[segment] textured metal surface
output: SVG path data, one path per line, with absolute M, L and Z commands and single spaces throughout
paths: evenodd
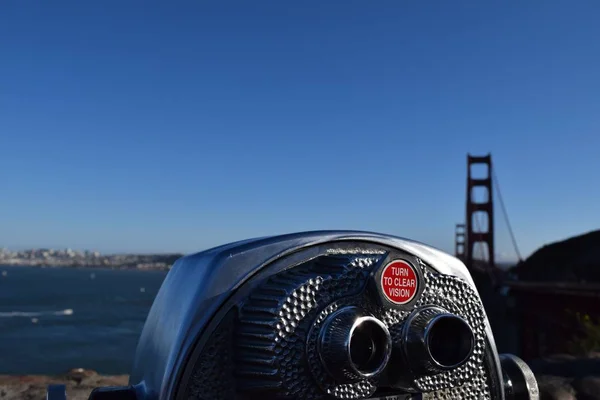
M 221 318 L 222 310 L 233 295 L 260 274 L 278 273 L 269 270 L 285 268 L 278 262 L 293 258 L 298 254 L 318 253 L 322 247 L 329 247 L 332 254 L 351 254 L 356 249 L 366 255 L 365 249 L 373 248 L 373 255 L 382 254 L 381 247 L 404 251 L 418 257 L 441 273 L 455 276 L 463 281 L 474 290 L 474 284 L 465 266 L 457 259 L 445 253 L 418 242 L 376 233 L 345 231 L 322 231 L 301 233 L 243 241 L 226 245 L 185 257 L 177 261 L 165 280 L 154 302 L 141 336 L 130 380 L 136 386 L 141 397 L 148 400 L 182 398 L 184 392 L 177 392 L 181 380 L 189 378 L 194 364 L 188 362 L 198 348 L 198 339 L 205 336 L 205 331 L 215 318 Z M 492 333 L 486 320 L 485 329 L 490 341 L 494 379 L 501 379 Z M 402 317 L 397 311 L 386 316 L 390 324 Z
M 446 310 L 436 306 L 427 306 L 413 312 L 409 318 L 403 322 L 402 337 L 396 345 L 409 361 L 413 370 L 423 374 L 432 374 L 439 373 L 445 370 L 454 369 L 460 366 L 470 358 L 473 348 L 474 336 L 467 322 L 454 314 L 450 314 Z M 438 345 L 444 343 L 444 347 L 453 349 L 457 352 L 454 359 L 443 364 L 435 358 L 431 346 L 431 329 L 444 329 L 443 337 L 437 337 Z M 435 328 L 436 321 L 444 319 L 455 321 L 460 324 L 458 328 L 463 330 L 458 332 L 450 332 L 448 328 Z M 444 340 L 453 341 L 445 344 Z
M 466 320 L 475 334 L 475 344 L 472 356 L 464 365 L 456 369 L 431 376 L 423 376 L 415 380 L 415 385 L 421 392 L 438 392 L 432 393 L 430 398 L 476 399 L 491 399 L 487 381 L 486 371 L 484 367 L 483 359 L 485 352 L 485 319 L 481 302 L 478 296 L 471 287 L 460 279 L 453 276 L 429 273 L 425 273 L 426 287 L 418 305 L 437 305 L 451 312 L 460 316 Z
M 327 316 L 344 306 L 359 305 L 373 315 L 381 317 L 394 334 L 411 312 L 380 307 L 364 290 L 370 271 L 382 259 L 382 255 L 361 255 L 340 253 L 316 259 L 273 276 L 252 293 L 242 310 L 235 340 L 237 387 L 241 393 L 259 393 L 263 396 L 310 399 L 321 399 L 327 395 L 342 399 L 364 399 L 373 395 L 379 382 L 377 378 L 360 380 L 352 383 L 339 384 L 325 370 L 317 352 L 318 333 Z M 470 360 L 458 369 L 415 379 L 412 383 L 416 389 L 426 393 L 429 399 L 490 399 L 483 361 L 485 341 L 484 318 L 479 298 L 467 283 L 458 278 L 425 271 L 425 289 L 415 308 L 432 304 L 437 305 L 464 318 L 472 328 L 476 337 L 475 349 Z M 232 329 L 224 329 L 213 338 L 197 364 L 187 397 L 191 399 L 232 398 L 234 385 L 230 379 L 230 371 L 215 364 L 216 360 L 228 366 L 229 353 L 224 332 L 230 333 Z
M 364 398 L 371 395 L 376 390 L 378 382 L 377 377 L 370 379 L 364 379 L 352 384 L 339 384 L 327 373 L 318 355 L 317 348 L 318 335 L 324 323 L 329 316 L 341 308 L 358 304 L 365 310 L 376 316 L 378 313 L 378 308 L 374 302 L 366 301 L 363 296 L 352 296 L 339 299 L 330 304 L 318 314 L 317 318 L 309 333 L 307 343 L 307 357 L 311 372 L 315 380 L 323 392 L 337 398 L 355 399 Z
M 336 299 L 359 293 L 366 283 L 370 268 L 380 257 L 337 255 L 320 258 L 274 276 L 251 295 L 242 312 L 236 343 L 240 361 L 239 366 L 240 386 L 241 390 L 265 392 L 284 397 L 308 399 L 323 398 L 323 392 L 314 382 L 305 354 L 317 354 L 312 342 L 307 352 L 306 338 L 317 315 L 317 305 L 327 304 Z M 356 383 L 337 385 L 333 384 L 326 390 L 332 393 L 343 393 L 350 398 L 366 397 L 374 392 L 376 386 L 363 380 Z
M 200 358 L 196 361 L 194 372 L 186 387 L 186 393 L 185 397 L 189 399 L 206 400 L 227 400 L 234 399 L 236 394 L 236 387 L 234 375 L 234 357 L 233 348 L 235 316 L 235 310 L 231 310 L 212 334 L 205 346 Z

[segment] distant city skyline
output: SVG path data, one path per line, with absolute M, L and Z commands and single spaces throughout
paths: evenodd
M 28 246 L 0 246 L 0 253 L 4 251 L 13 252 L 19 252 L 38 251 L 42 250 L 65 251 L 70 251 L 82 254 L 87 253 L 104 255 L 115 254 L 152 254 L 152 252 L 134 252 L 126 251 L 110 252 L 105 252 L 94 249 L 82 248 L 74 248 L 66 246 L 36 246 L 32 247 Z M 176 254 L 184 254 L 181 252 L 158 252 L 157 254 L 165 254 L 169 253 Z
M 545 244 L 600 228 L 600 185 L 596 184 L 600 170 L 600 45 L 599 2 L 472 3 L 459 0 L 432 5 L 419 2 L 290 2 L 188 3 L 184 4 L 115 2 L 92 3 L 67 0 L 33 5 L 22 2 L 0 2 L 0 131 L 3 135 L 0 162 L 0 247 L 94 249 L 103 253 L 191 253 L 236 240 L 302 231 L 338 229 L 380 232 L 414 239 L 454 253 L 454 225 L 463 221 L 465 212 L 466 154 L 491 154 L 523 258 Z M 499 260 L 516 258 L 505 224 L 497 213 L 496 247 Z
M 31 249 L 20 251 L 12 251 L 0 248 L 0 266 L 48 267 L 95 267 L 129 269 L 160 269 L 165 270 L 170 268 L 174 261 L 181 256 L 178 254 L 102 254 L 96 251 L 81 251 L 70 249 Z
M 60 251 L 70 251 L 81 254 L 88 253 L 96 255 L 143 254 L 178 254 L 185 255 L 207 250 L 215 246 L 206 247 L 188 251 L 158 251 L 154 250 L 136 251 L 130 251 L 122 249 L 115 251 L 100 251 L 94 248 L 74 248 L 67 246 L 0 246 L 0 255 L 3 251 L 16 252 L 21 252 L 45 250 Z M 500 263 L 513 263 L 518 261 L 517 256 L 512 254 L 496 252 L 496 261 Z M 574 236 L 588 233 L 589 231 L 551 241 L 543 244 L 539 248 L 535 248 L 533 252 L 546 245 L 564 240 Z M 440 249 L 454 255 L 453 249 L 446 249 L 438 247 Z M 475 259 L 481 259 L 481 253 L 477 249 Z M 532 254 L 521 254 L 524 260 Z M 229 242 L 224 242 L 216 245 L 224 244 Z M 255 237 L 247 237 L 246 239 L 250 239 Z

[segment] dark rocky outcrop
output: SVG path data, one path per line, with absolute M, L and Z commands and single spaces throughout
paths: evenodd
M 526 260 L 516 266 L 513 270 L 522 281 L 577 282 L 600 283 L 600 229 L 562 241 L 546 245 L 535 252 Z
M 600 400 L 600 353 L 591 353 L 584 357 L 577 357 L 570 355 L 555 355 L 536 360 L 530 361 L 529 364 L 536 376 L 540 390 L 541 400 Z
M 577 399 L 582 400 L 594 400 L 600 398 L 600 376 L 588 376 L 573 381 L 572 386 L 575 390 L 577 394 Z
M 571 385 L 572 380 L 568 378 L 542 375 L 537 377 L 541 400 L 577 400 L 578 398 L 574 389 Z

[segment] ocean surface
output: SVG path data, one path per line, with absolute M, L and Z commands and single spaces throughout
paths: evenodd
M 144 322 L 167 271 L 151 271 L 94 269 L 47 268 L 0 266 L 0 374 L 61 374 L 73 368 L 92 369 L 104 374 L 126 374 L 130 373 L 137 344 Z

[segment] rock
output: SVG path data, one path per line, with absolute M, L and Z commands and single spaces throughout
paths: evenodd
M 577 400 L 600 400 L 600 376 L 589 376 L 587 377 L 581 378 L 573 381 L 572 386 L 576 390 L 577 394 Z
M 86 370 L 82 368 L 75 368 L 77 369 L 72 369 L 66 374 L 65 378 L 73 381 L 80 385 L 84 381 L 90 381 L 90 379 L 95 377 L 99 374 L 95 371 L 91 370 Z
M 565 354 L 557 354 L 531 361 L 528 364 L 536 376 L 540 390 L 542 400 L 546 399 L 555 400 L 600 400 L 600 353 L 591 353 L 586 356 L 578 357 Z
M 98 375 L 95 371 L 79 369 L 75 369 L 62 376 L 50 376 L 36 375 L 26 376 L 0 375 L 0 400 L 45 400 L 46 394 L 46 389 L 49 384 L 66 384 L 67 400 L 87 400 L 92 390 L 97 387 L 106 386 L 127 386 L 129 377 L 127 375 L 111 376 Z
M 568 378 L 553 376 L 539 375 L 541 376 L 536 376 L 540 392 L 540 400 L 579 400 L 575 395 L 575 389 L 570 385 L 571 380 Z

